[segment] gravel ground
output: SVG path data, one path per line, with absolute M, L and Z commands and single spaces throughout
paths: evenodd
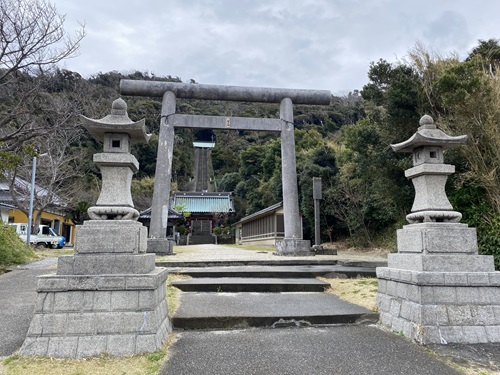
M 46 268 L 55 267 L 57 266 L 58 257 L 50 257 L 40 260 L 36 261 L 17 266 L 16 266 L 9 268 L 13 270 L 16 269 L 24 270 L 31 269 L 42 269 Z

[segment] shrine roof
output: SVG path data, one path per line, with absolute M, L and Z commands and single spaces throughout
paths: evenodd
M 176 211 L 181 213 L 185 212 L 196 213 L 225 213 L 234 212 L 234 205 L 231 193 L 223 192 L 175 192 L 172 197 L 171 207 L 175 207 Z

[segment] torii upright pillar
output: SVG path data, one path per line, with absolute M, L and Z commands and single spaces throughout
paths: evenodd
M 171 181 L 173 152 L 174 138 L 174 125 L 172 119 L 176 109 L 176 97 L 174 93 L 170 91 L 166 91 L 163 96 L 160 124 L 154 187 L 152 203 L 152 207 L 147 250 L 148 253 L 162 253 L 171 254 L 173 250 L 173 241 L 168 241 L 166 237 Z
M 285 238 L 277 244 L 277 255 L 311 255 L 310 241 L 302 239 L 302 228 L 299 210 L 293 119 L 293 104 L 329 105 L 331 98 L 330 90 L 306 90 L 191 84 L 169 82 L 130 80 L 122 80 L 120 84 L 121 93 L 125 95 L 157 97 L 163 97 L 162 111 L 155 182 L 148 247 L 148 252 L 171 252 L 171 247 L 166 238 L 166 230 L 172 166 L 172 158 L 174 134 L 174 127 L 268 131 L 280 132 L 282 141 L 282 174 Z M 214 100 L 252 102 L 280 103 L 280 119 L 190 115 L 175 114 L 175 98 Z
M 294 256 L 312 255 L 310 241 L 308 240 L 303 240 L 301 219 L 298 202 L 298 192 L 296 166 L 293 115 L 293 105 L 290 98 L 286 98 L 281 101 L 280 108 L 280 120 L 282 121 L 281 140 L 282 178 L 284 225 L 285 235 L 283 240 L 277 242 L 276 255 L 296 255 Z

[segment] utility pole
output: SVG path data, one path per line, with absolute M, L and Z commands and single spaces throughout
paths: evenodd
M 33 219 L 33 206 L 34 198 L 35 186 L 36 168 L 37 158 L 35 155 L 33 158 L 32 173 L 31 180 L 30 195 L 29 214 L 27 232 L 26 244 L 28 248 L 30 245 L 32 229 Z

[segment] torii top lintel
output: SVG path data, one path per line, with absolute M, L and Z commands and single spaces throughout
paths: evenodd
M 139 96 L 162 97 L 168 91 L 173 92 L 177 98 L 250 102 L 279 103 L 286 98 L 290 98 L 294 104 L 323 105 L 329 105 L 333 94 L 328 90 L 287 89 L 281 88 L 270 88 L 238 86 L 213 85 L 201 84 L 191 84 L 159 81 L 129 80 L 122 79 L 120 82 L 120 92 L 124 95 Z

